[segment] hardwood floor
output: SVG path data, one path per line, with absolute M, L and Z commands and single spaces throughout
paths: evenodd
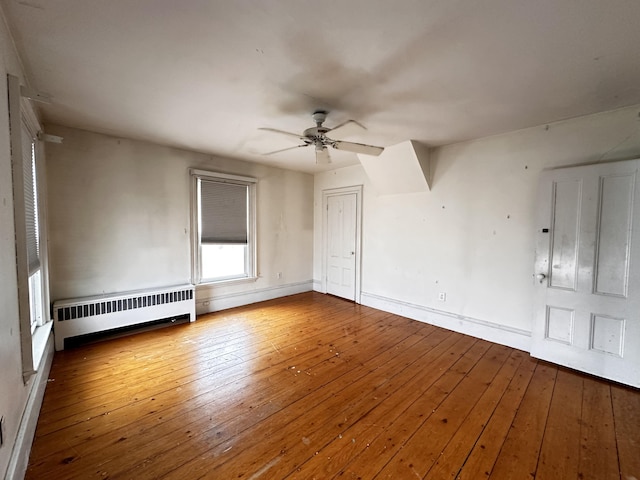
M 27 472 L 28 479 L 282 479 L 415 479 L 640 479 L 640 392 L 530 358 L 526 353 L 316 293 L 308 293 L 200 317 L 197 322 L 144 333 L 57 353 L 54 359 Z

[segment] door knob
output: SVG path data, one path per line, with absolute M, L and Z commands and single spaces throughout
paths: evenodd
M 536 275 L 537 280 L 542 284 L 544 280 L 546 277 L 546 275 L 542 273 L 540 273 Z

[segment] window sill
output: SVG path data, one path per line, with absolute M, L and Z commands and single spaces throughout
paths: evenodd
M 33 370 L 38 371 L 42 359 L 44 355 L 49 337 L 52 329 L 53 321 L 49 321 L 43 325 L 36 328 L 32 335 L 32 346 Z
M 195 286 L 198 287 L 204 287 L 223 286 L 227 286 L 239 284 L 249 283 L 253 283 L 257 281 L 259 277 L 255 276 L 250 277 L 246 277 L 226 280 L 210 281 L 203 281 Z

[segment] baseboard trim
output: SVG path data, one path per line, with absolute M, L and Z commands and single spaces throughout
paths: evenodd
M 362 304 L 373 308 L 402 316 L 468 335 L 529 352 L 531 339 L 531 331 L 509 327 L 487 321 L 443 311 L 420 305 L 410 303 L 373 294 L 362 292 L 361 297 Z
M 325 293 L 322 288 L 322 282 L 319 280 L 314 279 L 313 282 L 313 291 L 319 292 L 321 293 Z
M 8 480 L 22 480 L 25 476 L 40 411 L 52 363 L 54 352 L 54 342 L 53 335 L 50 331 L 46 344 L 38 369 L 34 376 L 30 379 L 31 385 L 25 408 L 20 423 L 16 438 L 10 458 L 5 478 Z
M 308 281 L 288 284 L 236 293 L 215 296 L 207 298 L 196 298 L 196 314 L 199 315 L 251 304 L 259 302 L 296 294 L 311 291 L 313 290 L 313 281 Z

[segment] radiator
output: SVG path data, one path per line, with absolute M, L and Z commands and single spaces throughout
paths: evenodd
M 193 285 L 184 285 L 158 289 L 123 293 L 94 297 L 89 297 L 56 301 L 53 305 L 54 333 L 56 350 L 63 350 L 65 346 L 65 340 L 101 332 L 117 331 L 125 328 L 161 320 L 187 316 L 191 322 L 195 320 L 195 294 Z

